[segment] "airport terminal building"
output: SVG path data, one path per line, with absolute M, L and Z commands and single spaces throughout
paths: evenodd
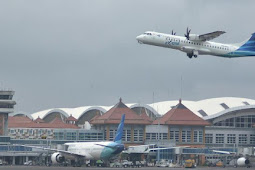
M 84 141 L 95 141 L 110 140 L 114 139 L 118 123 L 122 114 L 126 113 L 126 118 L 123 139 L 124 145 L 129 146 L 148 144 L 156 144 L 161 147 L 182 146 L 188 146 L 192 148 L 184 149 L 183 153 L 191 155 L 202 151 L 197 149 L 212 148 L 218 148 L 235 150 L 239 147 L 253 147 L 255 143 L 255 100 L 243 98 L 225 97 L 227 98 L 215 98 L 198 101 L 167 101 L 148 104 L 142 104 L 136 103 L 130 104 L 126 104 L 121 100 L 113 106 L 87 106 L 75 108 L 61 108 L 49 109 L 31 114 L 19 113 L 10 114 L 9 119 L 8 133 L 10 138 L 9 144 L 30 144 L 43 146 L 48 145 L 52 145 L 56 146 L 65 142 Z M 168 153 L 163 152 L 161 158 L 177 158 L 170 149 Z
M 203 125 L 200 131 L 198 127 L 198 132 L 190 133 L 189 130 L 184 133 L 188 133 L 187 141 L 193 135 L 197 136 L 197 133 L 201 136 L 201 131 L 203 131 L 203 141 L 205 146 L 220 147 L 224 147 L 253 146 L 255 142 L 255 132 L 253 127 L 255 126 L 255 100 L 243 98 L 225 97 L 227 98 L 215 98 L 198 101 L 181 101 L 181 106 L 178 107 L 179 101 L 167 101 L 148 104 L 140 104 L 136 103 L 132 104 L 125 104 L 121 101 L 114 106 L 87 106 L 75 108 L 66 108 L 50 109 L 29 115 L 23 114 L 13 114 L 14 117 L 19 116 L 26 116 L 31 119 L 36 120 L 38 117 L 45 122 L 52 122 L 57 115 L 64 123 L 71 115 L 75 120 L 75 125 L 82 129 L 87 131 L 94 130 L 102 133 L 101 137 L 106 140 L 112 140 L 118 123 L 114 115 L 118 111 L 130 115 L 133 119 L 127 119 L 126 134 L 124 141 L 129 144 L 145 144 L 159 140 L 170 140 L 178 143 L 182 135 L 180 131 L 184 131 L 185 125 L 189 124 L 189 120 L 185 120 L 186 116 L 182 116 L 176 113 L 182 121 L 183 125 L 180 125 L 179 133 L 177 135 L 174 128 L 165 128 L 161 122 L 162 119 L 166 119 L 166 115 L 173 111 L 177 108 L 184 107 L 194 115 L 207 123 Z M 175 117 L 170 117 L 168 121 L 176 122 Z M 80 140 L 79 136 L 76 136 L 71 139 Z M 9 132 L 11 135 L 11 127 L 9 127 Z M 179 136 L 178 141 L 174 136 Z M 125 109 L 122 108 L 126 105 Z

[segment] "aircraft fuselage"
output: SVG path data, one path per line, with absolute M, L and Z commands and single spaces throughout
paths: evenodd
M 223 57 L 230 57 L 228 58 L 246 56 L 251 56 L 255 55 L 254 51 L 249 55 L 247 55 L 247 51 L 245 54 L 243 51 L 238 51 L 239 47 L 240 46 L 230 44 L 226 44 L 209 41 L 194 41 L 189 40 L 185 37 L 168 34 L 161 33 L 155 32 L 144 32 L 146 33 L 140 35 L 136 37 L 139 43 L 157 46 L 179 50 L 186 53 L 190 58 L 193 56 L 195 57 L 199 55 L 213 55 Z

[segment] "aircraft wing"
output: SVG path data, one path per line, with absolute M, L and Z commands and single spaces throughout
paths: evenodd
M 150 151 L 163 150 L 171 149 L 178 148 L 189 148 L 189 146 L 182 146 L 180 147 L 174 147 L 160 148 L 152 148 L 148 150 Z
M 218 37 L 223 34 L 227 32 L 224 31 L 217 31 L 209 33 L 208 33 L 200 35 L 199 34 L 199 39 L 202 41 L 206 41 L 211 40 Z
M 213 150 L 213 152 L 221 154 L 236 154 L 236 152 L 223 151 L 217 150 Z
M 176 148 L 174 147 L 171 147 L 167 148 L 157 148 L 147 149 L 150 151 L 165 150 L 170 149 Z
M 83 155 L 79 154 L 63 150 L 54 149 L 50 148 L 47 148 L 35 146 L 23 145 L 18 145 L 21 146 L 33 148 L 45 150 L 53 152 L 58 152 L 64 155 L 68 155 L 82 157 L 86 157 Z

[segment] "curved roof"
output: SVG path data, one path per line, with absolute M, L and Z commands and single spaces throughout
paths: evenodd
M 142 107 L 147 109 L 151 111 L 153 113 L 155 114 L 153 115 L 157 115 L 155 116 L 159 115 L 157 111 L 152 107 L 150 105 L 144 104 L 127 104 L 127 105 L 130 109 L 138 107 Z
M 225 110 L 224 110 L 218 113 L 208 116 L 202 117 L 206 120 L 213 119 L 217 117 L 219 117 L 225 114 L 236 111 L 251 109 L 255 109 L 255 105 L 247 105 L 243 106 L 235 107 Z
M 31 119 L 33 119 L 33 118 L 30 114 L 23 112 L 19 112 L 15 113 L 10 113 L 9 116 L 13 116 L 14 117 L 20 115 L 22 115 Z
M 218 115 L 227 112 L 231 111 L 231 109 L 241 107 L 254 107 L 250 105 L 254 105 L 255 108 L 255 100 L 245 98 L 229 97 L 223 97 L 219 98 L 214 98 L 196 101 L 192 101 L 184 100 L 182 102 L 185 106 L 197 115 L 197 116 L 205 118 L 211 118 Z M 82 115 L 91 110 L 98 110 L 104 113 L 114 106 L 83 106 L 85 107 L 69 108 L 58 108 L 50 109 L 38 112 L 31 114 L 31 115 L 35 120 L 38 116 L 42 119 L 49 114 L 53 113 L 54 112 L 59 112 L 68 117 L 71 115 L 77 119 L 79 119 Z M 179 100 L 175 100 L 171 101 L 166 101 L 158 102 L 150 104 L 137 104 L 139 103 L 125 104 L 129 107 L 132 108 L 139 107 L 143 107 L 149 110 L 157 116 L 157 115 L 161 115 L 161 116 L 168 112 L 168 111 L 179 103 Z
M 66 117 L 69 117 L 71 114 L 74 118 L 78 119 L 84 114 L 89 111 L 94 110 L 98 110 L 104 113 L 112 107 L 102 106 L 83 106 L 85 107 L 69 108 L 58 108 L 50 109 L 38 112 L 31 114 L 31 115 L 35 120 L 38 116 L 43 119 L 44 118 L 48 115 L 55 112 L 58 112 L 62 114 Z

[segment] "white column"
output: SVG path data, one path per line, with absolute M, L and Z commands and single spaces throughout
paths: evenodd
M 12 165 L 15 165 L 15 156 L 13 156 Z

